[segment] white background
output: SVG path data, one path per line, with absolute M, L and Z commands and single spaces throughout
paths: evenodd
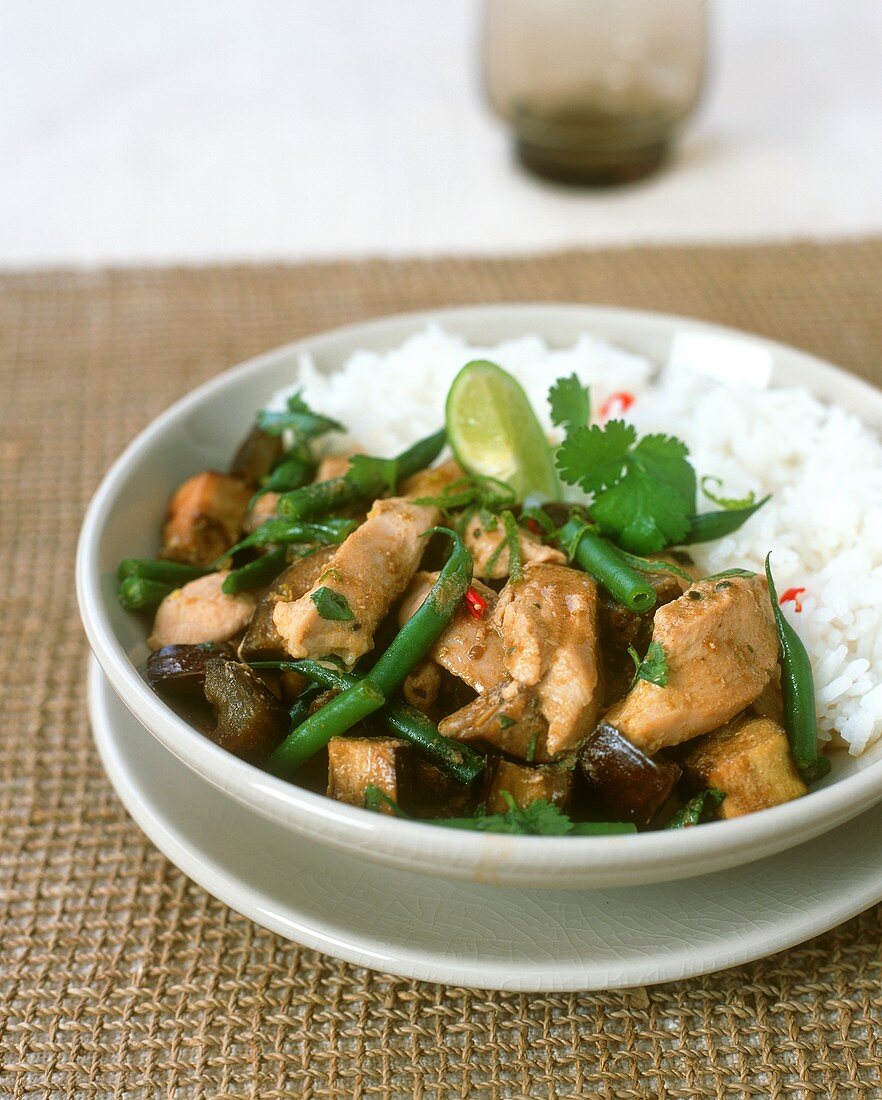
M 0 265 L 86 264 L 513 251 L 612 243 L 811 237 L 882 232 L 882 0 L 713 0 L 712 78 L 705 101 L 670 170 L 648 182 L 605 193 L 571 192 L 528 178 L 512 163 L 504 130 L 483 105 L 479 76 L 479 2 L 472 0 L 2 0 L 0 18 Z

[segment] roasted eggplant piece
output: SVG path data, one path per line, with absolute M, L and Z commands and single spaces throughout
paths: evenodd
M 230 468 L 230 474 L 254 485 L 259 484 L 263 478 L 269 475 L 275 465 L 282 455 L 283 449 L 281 437 L 277 435 L 270 435 L 255 424 L 241 444 L 235 455 Z
M 249 757 L 264 756 L 273 750 L 289 732 L 290 718 L 287 710 L 251 670 L 244 665 L 225 659 L 213 658 L 205 662 L 205 698 L 216 710 L 217 719 L 215 728 L 210 736 L 215 742 L 238 756 Z
M 746 715 L 697 740 L 683 760 L 685 776 L 693 786 L 723 791 L 726 796 L 720 808 L 721 818 L 732 818 L 792 800 L 807 793 L 807 787 L 794 766 L 785 729 L 771 718 Z
M 543 800 L 558 806 L 562 809 L 567 809 L 571 797 L 573 781 L 572 771 L 564 765 L 527 766 L 500 759 L 487 787 L 486 808 L 488 814 L 506 813 L 510 808 L 502 793 L 504 791 L 510 795 L 519 809 L 525 809 L 535 802 Z
M 670 795 L 681 774 L 681 769 L 675 762 L 660 758 L 651 759 L 625 738 L 618 729 L 607 723 L 601 723 L 580 750 L 578 757 L 578 765 L 591 793 L 619 820 L 628 820 L 640 825 L 647 825 Z
M 406 741 L 394 738 L 363 738 L 337 735 L 328 742 L 328 797 L 356 806 L 364 807 L 368 787 L 375 787 L 393 802 L 399 802 L 402 791 L 409 788 L 408 775 L 412 761 L 412 749 Z M 393 814 L 392 807 L 384 802 L 376 806 L 382 813 Z
M 200 702 L 204 697 L 204 688 L 206 663 L 211 660 L 235 661 L 235 655 L 232 649 L 226 645 L 213 643 L 204 643 L 195 645 L 168 645 L 152 653 L 146 663 L 146 676 L 153 690 Z

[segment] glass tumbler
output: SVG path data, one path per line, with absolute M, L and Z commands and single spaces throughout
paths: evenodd
M 679 129 L 696 106 L 703 83 L 706 49 L 706 6 L 704 0 L 485 0 L 484 35 L 484 73 L 488 98 L 495 111 L 512 126 L 518 155 L 524 165 L 540 175 L 569 183 L 608 185 L 639 179 L 654 171 L 664 160 Z

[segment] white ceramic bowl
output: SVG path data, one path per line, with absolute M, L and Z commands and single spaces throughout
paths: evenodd
M 174 714 L 141 678 L 135 667 L 146 655 L 144 623 L 117 605 L 115 569 L 121 558 L 156 555 L 158 531 L 172 490 L 185 476 L 205 468 L 224 468 L 259 407 L 278 389 L 296 382 L 297 355 L 308 350 L 320 368 L 334 370 L 357 348 L 391 349 L 432 320 L 480 345 L 537 332 L 554 344 L 566 345 L 587 331 L 664 363 L 675 338 L 687 333 L 714 338 L 721 356 L 737 350 L 734 360 L 771 364 L 773 384 L 800 385 L 861 415 L 875 429 L 882 427 L 882 393 L 845 372 L 794 349 L 739 332 L 671 316 L 579 305 L 512 304 L 453 309 L 393 317 L 343 328 L 272 351 L 216 377 L 181 400 L 143 431 L 112 467 L 90 503 L 78 546 L 77 585 L 80 610 L 91 647 L 115 691 L 140 722 L 186 766 L 232 797 L 302 837 L 390 865 L 439 876 L 534 887 L 579 888 L 628 885 L 683 878 L 755 860 L 809 839 L 856 815 L 882 798 L 882 742 L 858 761 L 840 752 L 828 780 L 805 798 L 748 816 L 688 830 L 608 837 L 522 837 L 474 833 L 404 821 L 345 805 L 271 776 L 225 752 Z

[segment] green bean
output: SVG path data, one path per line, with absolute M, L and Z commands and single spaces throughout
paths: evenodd
M 377 685 L 370 679 L 363 679 L 324 705 L 303 721 L 270 756 L 269 761 L 274 771 L 296 770 L 316 753 L 328 744 L 332 737 L 338 736 L 383 706 L 385 697 Z
M 771 551 L 765 558 L 765 569 L 780 646 L 782 673 L 781 682 L 785 724 L 795 765 L 805 781 L 810 783 L 826 775 L 830 769 L 829 760 L 819 754 L 814 684 L 812 668 L 805 646 L 794 629 L 786 619 L 779 604 L 770 564 Z
M 343 518 L 329 518 L 321 521 L 307 523 L 290 521 L 282 519 L 270 519 L 245 538 L 225 552 L 214 564 L 216 565 L 244 549 L 264 546 L 273 543 L 282 544 L 315 542 L 325 545 L 342 543 L 358 525 L 355 520 Z
M 198 566 L 170 560 L 150 559 L 124 559 L 120 564 L 117 571 L 118 579 L 122 581 L 129 577 L 139 577 L 146 580 L 157 581 L 176 586 L 205 575 L 209 570 Z
M 277 510 L 279 515 L 290 520 L 303 520 L 368 502 L 382 495 L 387 488 L 386 478 L 378 472 L 375 483 L 369 484 L 344 476 L 308 485 L 285 494 L 279 500 Z M 419 441 L 396 457 L 396 483 L 401 481 L 430 465 L 442 450 L 446 440 L 446 434 L 443 429 Z
M 425 656 L 453 615 L 471 581 L 472 558 L 459 536 L 447 528 L 433 528 L 423 534 L 438 532 L 446 533 L 453 541 L 453 550 L 422 605 L 402 627 L 388 648 L 377 661 L 367 677 L 347 689 L 302 723 L 271 756 L 270 763 L 274 767 L 294 770 L 299 767 L 334 736 L 341 734 L 371 711 L 360 714 L 358 706 L 351 706 L 349 696 L 371 683 L 380 702 L 372 709 L 377 709 L 400 687 L 407 675 Z
M 687 545 L 715 540 L 735 532 L 759 509 L 770 499 L 769 494 L 752 505 L 742 508 L 710 512 L 692 516 L 690 520 L 690 530 L 680 544 Z
M 223 592 L 231 595 L 239 592 L 261 587 L 270 583 L 275 579 L 285 566 L 286 562 L 286 549 L 278 548 L 263 555 L 243 566 L 230 572 L 223 582 L 222 587 Z
M 657 598 L 655 590 L 642 575 L 625 562 L 614 545 L 578 519 L 574 518 L 568 521 L 561 530 L 559 538 L 571 559 L 575 559 L 582 568 L 591 575 L 622 605 L 635 612 L 646 612 L 655 605 Z
M 434 764 L 458 781 L 468 785 L 485 769 L 486 759 L 469 746 L 445 737 L 439 733 L 436 725 L 417 709 L 401 702 L 390 702 L 383 711 L 382 718 L 391 730 L 420 749 Z M 297 672 L 326 689 L 345 690 L 363 678 L 358 674 L 345 673 L 310 660 L 283 662 L 251 662 L 253 668 L 272 668 Z
M 134 611 L 149 610 L 157 607 L 165 597 L 175 590 L 176 585 L 153 580 L 138 576 L 127 576 L 120 584 L 118 590 L 118 600 L 125 610 Z

